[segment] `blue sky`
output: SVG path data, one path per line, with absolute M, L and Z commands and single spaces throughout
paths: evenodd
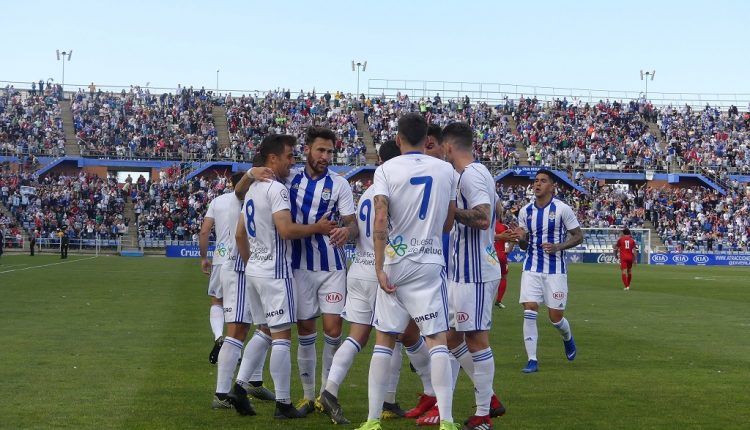
M 351 70 L 351 59 L 368 60 L 368 68 L 361 78 L 363 91 L 369 78 L 464 81 L 637 91 L 643 90 L 639 69 L 657 69 L 655 80 L 649 83 L 649 91 L 673 92 L 750 93 L 750 55 L 747 46 L 750 1 L 633 1 L 627 2 L 495 1 L 305 1 L 269 2 L 216 0 L 212 1 L 67 1 L 63 2 L 3 1 L 0 40 L 5 41 L 0 62 L 0 81 L 27 81 L 51 78 L 61 81 L 61 64 L 55 59 L 55 50 L 73 49 L 72 60 L 66 64 L 66 84 L 137 84 L 171 88 L 179 84 L 215 88 L 218 68 L 220 89 L 266 89 L 280 87 L 354 91 L 357 77 Z

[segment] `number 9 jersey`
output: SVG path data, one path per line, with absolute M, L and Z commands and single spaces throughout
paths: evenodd
M 390 160 L 378 167 L 374 177 L 375 196 L 382 195 L 389 199 L 389 239 L 385 251 L 385 265 L 396 264 L 405 258 L 418 263 L 433 263 L 445 267 L 445 263 L 442 239 L 443 227 L 451 201 L 455 200 L 457 186 L 453 168 L 449 163 L 421 153 L 407 153 Z

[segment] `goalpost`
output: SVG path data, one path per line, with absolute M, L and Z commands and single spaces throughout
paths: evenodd
M 588 253 L 600 253 L 613 255 L 613 248 L 621 234 L 622 228 L 612 227 L 607 228 L 583 228 L 584 236 L 584 241 L 582 245 L 576 248 Z M 642 228 L 630 228 L 631 235 L 638 245 L 638 264 L 649 264 L 649 256 L 652 251 L 651 246 L 651 230 Z

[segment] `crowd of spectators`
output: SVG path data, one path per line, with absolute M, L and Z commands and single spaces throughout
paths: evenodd
M 65 154 L 65 137 L 60 107 L 54 86 L 48 85 L 47 90 L 37 91 L 34 83 L 34 90 L 22 92 L 9 85 L 0 92 L 0 155 L 19 156 L 61 156 Z
M 120 92 L 85 92 L 81 89 L 74 96 L 71 103 L 75 133 L 83 156 L 122 158 L 153 158 L 209 161 L 216 156 L 218 146 L 217 132 L 212 113 L 213 106 L 211 94 L 204 89 L 178 88 L 176 94 L 166 93 L 159 95 L 152 95 L 149 90 L 136 86 Z
M 691 171 L 702 169 L 729 172 L 750 172 L 750 112 L 741 113 L 733 106 L 723 111 L 718 108 L 707 105 L 703 110 L 696 110 L 687 105 L 680 108 L 666 106 L 660 109 L 657 120 L 662 138 L 667 143 L 670 160 L 682 170 Z
M 518 156 L 516 150 L 517 138 L 512 132 L 507 115 L 500 109 L 484 103 L 476 103 L 472 104 L 468 96 L 460 99 L 443 101 L 438 93 L 433 98 L 425 97 L 412 101 L 407 94 L 398 93 L 395 98 L 389 100 L 385 97 L 373 98 L 365 100 L 363 108 L 368 127 L 373 137 L 377 151 L 381 143 L 396 137 L 398 118 L 406 112 L 420 112 L 425 116 L 428 122 L 442 127 L 452 122 L 460 121 L 469 123 L 475 132 L 474 153 L 475 158 L 494 165 L 501 164 L 508 167 L 518 164 Z
M 298 142 L 295 152 L 296 159 L 304 159 L 305 131 L 308 127 L 315 125 L 330 128 L 336 135 L 334 162 L 338 164 L 364 164 L 366 155 L 366 147 L 357 129 L 358 120 L 354 109 L 358 104 L 357 100 L 338 92 L 331 94 L 327 92 L 322 95 L 301 92 L 294 98 L 289 90 L 268 91 L 263 95 L 244 95 L 235 98 L 230 94 L 226 96 L 224 102 L 227 112 L 227 123 L 230 140 L 230 145 L 222 155 L 225 159 L 251 161 L 257 147 L 265 136 L 272 133 L 282 133 L 297 136 Z
M 77 175 L 72 176 L 58 175 L 47 175 L 39 179 L 32 173 L 16 173 L 0 175 L 0 200 L 8 208 L 14 219 L 13 224 L 19 229 L 43 239 L 54 239 L 61 231 L 72 239 L 115 239 L 127 233 L 130 220 L 123 216 L 124 201 L 115 177 L 102 178 L 82 171 Z

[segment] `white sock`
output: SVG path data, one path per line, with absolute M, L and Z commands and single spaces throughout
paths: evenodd
M 429 352 L 423 338 L 420 337 L 419 341 L 416 344 L 406 348 L 406 351 L 411 363 L 415 369 L 422 382 L 424 394 L 430 396 L 434 396 L 435 392 L 432 385 L 431 376 Z
M 222 306 L 216 305 L 212 305 L 210 308 L 210 324 L 215 340 L 223 335 L 224 319 L 224 312 Z
M 347 337 L 335 353 L 329 375 L 325 386 L 325 390 L 337 397 L 340 384 L 342 383 L 350 368 L 357 353 L 361 351 L 361 346 L 352 337 Z
M 246 355 L 250 353 L 263 355 L 258 365 L 250 378 L 250 382 L 263 382 L 263 374 L 264 366 L 268 352 L 271 347 L 272 341 L 271 337 L 259 330 L 256 330 L 254 335 L 250 340 L 246 346 Z
M 563 340 L 567 341 L 571 339 L 572 335 L 570 325 L 567 319 L 563 317 L 559 322 L 552 324 L 560 333 L 563 338 Z
M 251 386 L 249 382 L 253 380 L 253 376 L 256 372 L 257 369 L 265 359 L 268 349 L 270 345 L 260 336 L 254 335 L 248 343 L 245 349 L 236 379 L 237 383 L 247 389 Z
M 472 355 L 469 351 L 468 347 L 464 341 L 458 346 L 451 350 L 452 355 L 458 362 L 472 382 L 475 383 L 474 378 L 474 363 L 472 360 Z
M 493 393 L 494 369 L 494 357 L 491 348 L 487 348 L 471 354 L 473 360 L 475 393 L 476 411 L 476 416 L 484 416 L 489 415 L 490 399 Z
M 461 365 L 458 360 L 457 360 L 453 354 L 451 354 L 450 357 L 451 374 L 452 380 L 452 384 L 454 391 L 457 384 L 457 380 L 460 372 L 461 366 Z
M 230 337 L 226 337 L 218 355 L 217 364 L 217 380 L 216 393 L 229 393 L 231 389 L 234 373 L 242 351 L 243 343 L 236 339 Z
M 299 336 L 298 356 L 297 358 L 300 377 L 304 393 L 304 398 L 308 400 L 314 400 L 315 396 L 315 385 L 316 353 L 316 343 L 317 333 L 304 336 Z
M 390 368 L 389 364 L 393 351 L 385 346 L 376 345 L 373 350 L 369 371 L 368 380 L 368 397 L 369 403 L 368 416 L 368 420 L 375 419 L 379 420 L 381 417 L 383 403 L 389 380 L 388 376 Z
M 396 341 L 390 363 L 390 371 L 389 382 L 384 401 L 388 403 L 396 403 L 396 394 L 398 385 L 400 378 L 400 373 L 402 365 L 402 351 L 401 353 L 402 345 L 400 341 Z
M 324 344 L 322 356 L 321 379 L 321 387 L 320 392 L 322 393 L 326 384 L 332 364 L 334 356 L 341 343 L 341 336 L 334 338 L 324 334 Z
M 524 316 L 523 333 L 525 346 L 527 354 L 529 360 L 537 360 L 537 347 L 538 331 L 536 322 L 537 316 L 537 312 L 532 310 L 524 310 Z
M 291 341 L 284 339 L 273 340 L 272 344 L 270 368 L 270 372 L 274 383 L 275 395 L 277 401 L 288 404 L 291 403 L 290 385 L 291 373 Z
M 452 411 L 452 405 L 453 393 L 451 381 L 450 358 L 450 353 L 447 347 L 443 345 L 439 345 L 430 349 L 430 357 L 431 377 L 437 401 L 441 421 L 453 422 Z

